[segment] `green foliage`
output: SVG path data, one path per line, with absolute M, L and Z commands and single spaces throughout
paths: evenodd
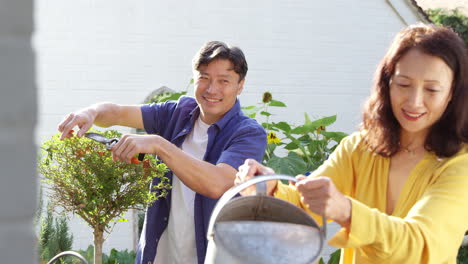
M 54 218 L 51 206 L 49 202 L 46 214 L 42 216 L 40 229 L 39 236 L 39 254 L 41 260 L 47 262 L 56 255 L 61 252 L 69 250 L 72 248 L 73 239 L 73 235 L 70 234 L 67 220 L 65 216 L 61 216 L 57 218 Z
M 168 101 L 173 100 L 177 100 L 182 96 L 187 94 L 186 90 L 182 92 L 173 93 L 169 92 L 164 92 L 156 95 L 151 98 L 147 101 L 144 103 L 159 103 Z
M 340 256 L 341 252 L 339 249 L 337 250 L 331 254 L 329 259 L 327 263 L 328 264 L 339 264 L 340 260 Z M 320 264 L 325 264 L 325 263 L 323 259 L 324 258 L 320 258 L 319 263 Z
M 330 260 L 329 258 L 328 264 L 338 264 L 340 260 L 341 250 L 339 249 L 337 250 L 330 255 Z
M 273 168 L 277 173 L 291 175 L 296 175 L 305 173 L 314 170 L 324 162 L 339 143 L 347 134 L 340 132 L 336 132 L 326 131 L 326 128 L 336 121 L 336 116 L 331 116 L 322 118 L 312 121 L 307 113 L 304 114 L 305 120 L 302 125 L 296 126 L 284 121 L 278 122 L 270 122 L 270 116 L 272 115 L 269 111 L 269 107 L 286 107 L 285 103 L 275 100 L 270 92 L 264 93 L 262 101 L 255 106 L 248 106 L 243 108 L 243 112 L 250 117 L 258 119 L 258 115 L 262 116 L 266 121 L 261 124 L 268 131 L 268 145 L 262 162 L 269 167 Z M 276 154 L 277 150 L 282 150 L 287 152 L 286 156 L 281 157 Z M 280 134 L 284 136 L 281 139 L 277 136 Z
M 147 154 L 145 160 L 138 164 L 128 164 L 121 162 L 116 162 L 112 160 L 111 152 L 106 150 L 104 145 L 90 139 L 73 137 L 62 140 L 59 139 L 60 134 L 56 134 L 51 139 L 44 142 L 41 147 L 42 151 L 38 165 L 39 171 L 44 177 L 44 181 L 50 190 L 49 196 L 55 206 L 60 206 L 63 210 L 80 216 L 93 230 L 97 250 L 95 259 L 99 259 L 102 245 L 104 232 L 110 233 L 111 228 L 116 221 L 120 221 L 123 214 L 130 209 L 138 209 L 153 202 L 160 197 L 165 196 L 170 186 L 168 180 L 164 175 L 167 170 L 166 164 L 156 162 L 153 156 Z M 120 138 L 121 134 L 116 131 L 110 130 L 101 133 L 108 138 Z M 149 192 L 150 184 L 155 177 L 160 179 L 160 183 L 152 187 L 153 192 Z
M 94 254 L 94 246 L 90 244 L 86 250 L 76 250 L 77 254 L 78 253 L 86 259 L 89 264 L 95 263 L 94 262 L 93 258 Z M 103 264 L 107 262 L 108 256 L 105 254 L 103 254 Z M 81 262 L 77 260 L 72 263 L 81 264 Z
M 145 104 L 156 103 L 160 103 L 168 101 L 176 101 L 182 96 L 186 95 L 187 93 L 188 88 L 194 83 L 193 79 L 191 79 L 186 89 L 186 91 L 171 93 L 173 92 L 164 92 L 157 94 L 153 96 L 149 99 L 145 101 Z M 144 129 L 136 129 L 137 134 L 144 134 L 146 133 Z
M 165 92 L 158 94 L 155 95 L 151 98 L 144 103 L 160 103 L 172 100 L 178 100 L 181 96 L 186 95 L 188 90 L 190 86 L 194 84 L 194 80 L 192 77 L 185 90 L 186 91 L 178 92 L 174 92 L 176 93 L 170 92 Z
M 466 46 L 468 43 L 468 17 L 460 12 L 460 11 L 456 9 L 452 10 L 442 9 L 430 9 L 426 11 L 433 23 L 440 26 L 444 26 L 452 28 L 456 32 L 457 32 L 464 41 Z
M 133 251 L 128 251 L 127 249 L 119 251 L 115 249 L 111 249 L 109 256 L 107 254 L 103 254 L 103 259 L 102 264 L 133 264 L 135 260 L 136 256 L 136 253 L 132 250 Z M 88 262 L 90 264 L 94 263 L 93 261 L 93 257 L 94 247 L 90 244 L 86 250 L 78 250 L 77 252 L 83 256 Z M 78 260 L 74 260 L 73 264 L 82 264 Z
M 106 150 L 104 145 L 87 138 L 79 138 L 75 137 L 59 140 L 59 134 L 55 134 L 50 140 L 44 142 L 42 146 L 43 150 L 39 164 L 39 172 L 46 177 L 44 181 L 53 192 L 49 195 L 56 205 L 63 207 L 65 211 L 77 214 L 92 227 L 104 226 L 107 231 L 111 221 L 116 220 L 126 211 L 130 209 L 137 209 L 137 205 L 153 203 L 158 197 L 165 195 L 169 187 L 167 178 L 162 177 L 168 168 L 162 163 L 156 164 L 154 158 L 150 155 L 146 155 L 146 160 L 139 164 L 128 164 L 121 162 L 114 162 L 110 152 Z M 148 187 L 154 177 L 161 177 L 161 184 L 152 187 L 156 192 L 148 192 Z M 118 138 L 122 135 L 116 131 L 109 130 L 102 133 L 109 138 Z
M 457 259 L 457 264 L 468 264 L 468 246 L 460 247 L 458 252 Z
M 134 263 L 136 255 L 137 254 L 133 251 L 123 250 L 125 251 L 118 251 L 114 249 L 112 249 L 109 256 L 108 264 L 130 264 Z
M 144 212 L 138 212 L 137 217 L 138 215 L 138 237 L 140 237 L 143 227 L 144 224 L 145 214 Z

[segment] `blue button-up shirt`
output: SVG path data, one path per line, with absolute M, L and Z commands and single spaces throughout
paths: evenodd
M 249 157 L 261 162 L 266 146 L 266 134 L 263 128 L 254 120 L 244 115 L 241 110 L 238 99 L 234 106 L 216 123 L 211 124 L 208 130 L 208 142 L 206 152 L 203 160 L 213 164 L 225 163 L 237 169 Z M 159 134 L 180 148 L 186 136 L 190 133 L 199 114 L 200 110 L 194 98 L 190 97 L 181 97 L 177 102 L 171 101 L 158 104 L 148 104 L 141 107 L 145 130 L 149 134 Z M 167 196 L 159 199 L 147 209 L 145 220 L 137 252 L 135 264 L 153 264 L 159 240 L 168 223 L 169 213 L 171 202 L 171 191 Z M 205 257 L 207 245 L 206 234 L 211 213 L 217 201 L 197 193 L 195 197 L 194 210 L 195 237 L 196 241 L 198 263 L 203 264 Z M 167 176 L 172 184 L 172 172 L 168 172 Z M 157 184 L 160 179 L 154 178 L 153 185 Z

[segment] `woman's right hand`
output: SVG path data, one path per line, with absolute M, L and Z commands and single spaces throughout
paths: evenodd
M 253 159 L 246 159 L 243 165 L 240 166 L 238 171 L 236 175 L 235 184 L 237 185 L 250 179 L 257 175 L 271 175 L 275 173 L 274 170 L 261 164 Z M 277 180 L 271 180 L 267 182 L 267 194 L 271 196 L 276 188 L 277 184 Z M 251 195 L 256 193 L 256 186 L 251 186 L 241 191 L 241 195 L 245 196 L 247 195 Z

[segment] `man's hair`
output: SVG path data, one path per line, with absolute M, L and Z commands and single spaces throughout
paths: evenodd
M 390 80 L 394 73 L 397 62 L 411 49 L 416 49 L 428 55 L 437 57 L 443 60 L 453 72 L 452 97 L 440 119 L 435 122 L 429 130 L 424 146 L 426 150 L 433 151 L 440 157 L 450 157 L 459 151 L 463 142 L 468 142 L 468 56 L 464 41 L 451 29 L 430 25 L 418 24 L 406 28 L 398 33 L 386 54 L 377 69 L 374 78 L 373 92 L 367 101 L 364 109 L 361 129 L 366 131 L 365 141 L 374 152 L 384 156 L 393 156 L 399 149 L 401 128 L 392 110 L 390 99 Z
M 223 59 L 228 60 L 232 63 L 233 69 L 239 76 L 239 82 L 244 79 L 246 75 L 248 70 L 248 66 L 244 55 L 241 49 L 237 47 L 228 45 L 222 42 L 218 41 L 211 41 L 204 44 L 194 57 L 192 61 L 193 69 L 197 71 L 201 65 L 207 65 L 213 61 L 219 59 Z

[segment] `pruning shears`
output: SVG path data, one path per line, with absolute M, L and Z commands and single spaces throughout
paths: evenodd
M 110 150 L 113 146 L 119 142 L 119 138 L 112 138 L 110 139 L 101 134 L 92 132 L 88 132 L 88 133 L 83 134 L 87 137 L 93 140 L 103 144 L 105 145 L 107 150 Z M 143 153 L 139 153 L 138 158 L 139 161 L 143 161 L 145 154 Z

